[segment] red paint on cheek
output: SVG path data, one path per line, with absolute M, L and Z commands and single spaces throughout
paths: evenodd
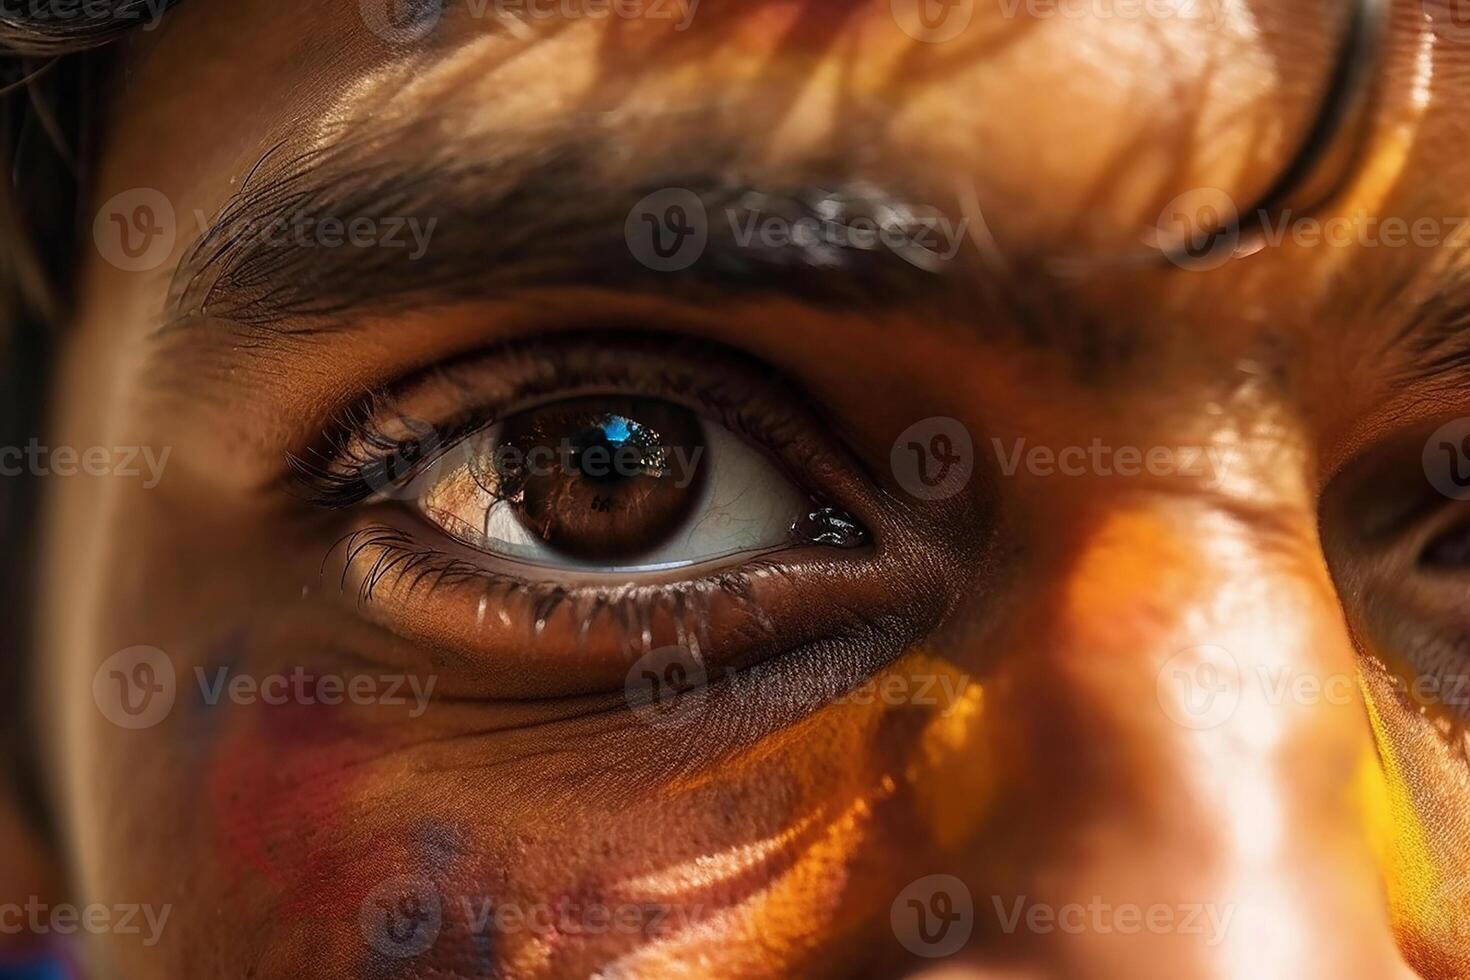
M 343 859 L 342 842 L 349 838 L 373 761 L 382 753 L 347 721 L 341 709 L 319 705 L 287 705 L 254 710 L 223 737 L 210 765 L 204 790 L 218 856 L 231 885 L 238 888 L 250 873 L 258 875 L 280 892 L 280 913 L 318 914 L 339 906 L 347 909 L 361 900 L 374 884 L 372 869 L 348 867 L 359 862 Z M 394 860 L 392 841 L 356 841 L 352 850 L 378 866 Z

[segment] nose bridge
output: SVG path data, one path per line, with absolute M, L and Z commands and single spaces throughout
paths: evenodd
M 1047 976 L 1394 977 L 1401 969 L 1388 927 L 1369 819 L 1378 770 L 1355 680 L 1353 652 L 1316 547 L 1307 508 L 1276 513 L 1268 533 L 1219 498 L 1145 490 L 1118 494 L 1080 494 L 1070 519 L 1048 528 L 1051 544 L 1021 576 L 1018 609 L 974 656 L 986 658 L 987 760 L 1002 760 L 1000 814 L 969 842 L 977 928 L 988 948 L 1011 948 Z

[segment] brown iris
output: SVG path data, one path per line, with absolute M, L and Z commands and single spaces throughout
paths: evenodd
M 506 419 L 493 454 L 502 499 L 510 502 L 523 525 L 555 549 L 575 558 L 605 560 L 636 556 L 661 543 L 685 521 L 699 496 L 704 472 L 705 447 L 699 418 L 681 407 L 657 400 L 621 397 L 592 397 L 559 402 Z

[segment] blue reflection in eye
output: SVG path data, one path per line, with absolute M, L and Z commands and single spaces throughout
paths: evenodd
M 608 441 L 618 445 L 625 442 L 631 437 L 630 421 L 624 417 L 618 416 L 610 416 L 602 425 L 603 432 Z

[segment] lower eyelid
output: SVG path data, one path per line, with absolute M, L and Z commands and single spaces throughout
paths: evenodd
M 342 577 L 344 597 L 369 621 L 435 653 L 433 662 L 453 664 L 484 696 L 497 698 L 558 697 L 617 689 L 638 657 L 660 647 L 679 646 L 699 651 L 713 670 L 747 666 L 795 646 L 836 634 L 871 630 L 876 623 L 904 623 L 903 640 L 919 636 L 937 612 L 934 589 L 925 598 L 894 587 L 874 555 L 845 555 L 835 560 L 819 553 L 759 557 L 686 581 L 637 587 L 562 588 L 544 583 L 525 583 L 503 572 L 477 567 L 455 556 L 424 550 L 408 530 L 385 523 L 365 525 L 336 548 L 327 572 Z

